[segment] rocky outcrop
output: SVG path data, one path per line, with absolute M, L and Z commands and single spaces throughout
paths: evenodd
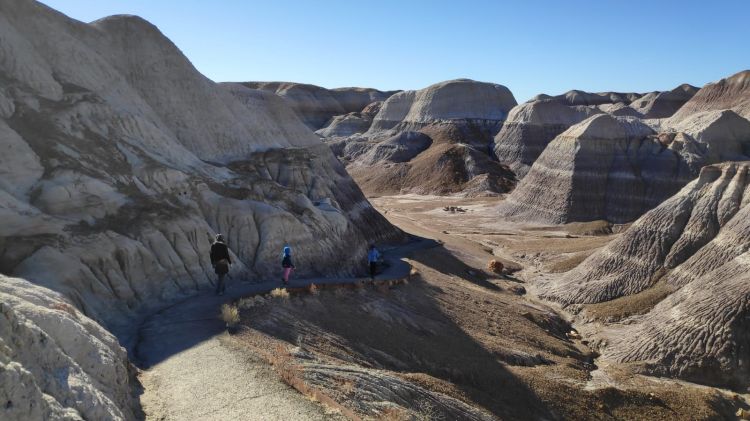
M 654 118 L 665 118 L 670 117 L 695 95 L 699 89 L 689 84 L 683 84 L 670 91 L 658 92 L 651 92 L 631 102 L 628 106 L 640 117 L 649 119 Z
M 235 84 L 218 86 L 197 72 L 179 50 L 152 25 L 137 17 L 117 16 L 83 25 L 37 3 L 15 0 L 0 4 L 2 43 L 0 50 L 0 78 L 5 106 L 0 121 L 0 215 L 6 223 L 0 224 L 0 272 L 24 278 L 63 294 L 79 309 L 120 335 L 138 314 L 212 284 L 214 276 L 208 257 L 210 237 L 218 231 L 226 235 L 235 263 L 231 273 L 236 277 L 255 279 L 276 276 L 278 250 L 287 241 L 294 247 L 300 275 L 357 272 L 365 245 L 376 239 L 396 238 L 399 234 L 371 207 L 335 157 L 277 95 Z
M 132 394 L 131 371 L 125 350 L 119 345 L 116 338 L 76 309 L 60 295 L 21 279 L 0 276 L 0 400 L 4 403 L 0 409 L 0 418 L 10 421 L 41 420 L 128 420 L 138 418 L 138 405 Z
M 361 112 L 365 107 L 374 102 L 384 101 L 397 91 L 379 91 L 375 89 L 363 88 L 346 88 L 328 89 L 313 85 L 289 82 L 244 82 L 240 84 L 248 88 L 272 92 L 282 97 L 297 114 L 306 125 L 314 131 L 323 128 L 330 119 L 336 116 L 342 116 L 349 113 Z
M 542 289 L 545 297 L 565 304 L 602 302 L 625 296 L 632 296 L 650 288 L 658 281 L 664 283 L 672 293 L 643 316 L 635 317 L 615 333 L 605 355 L 618 361 L 640 363 L 645 371 L 662 375 L 671 375 L 706 383 L 740 388 L 748 386 L 750 377 L 750 277 L 750 163 L 730 163 L 704 166 L 699 177 L 674 196 L 636 221 L 625 233 L 561 278 Z
M 531 168 L 528 174 L 500 207 L 501 214 L 510 217 L 558 223 L 604 219 L 616 223 L 630 222 L 672 195 L 696 176 L 702 166 L 726 160 L 749 159 L 750 122 L 729 111 L 696 114 L 658 134 L 637 119 L 602 114 L 594 116 L 570 128 L 552 141 Z
M 456 193 L 483 194 L 509 191 L 515 181 L 513 174 L 506 167 L 495 160 L 491 153 L 492 138 L 500 128 L 509 111 L 515 104 L 515 100 L 508 89 L 500 85 L 461 79 L 436 84 L 422 90 L 398 92 L 382 103 L 367 132 L 346 137 L 330 136 L 326 141 L 341 160 L 347 163 L 347 168 L 361 187 L 370 194 L 392 194 L 404 191 L 428 194 L 447 194 Z M 379 106 L 374 104 L 365 111 L 372 112 Z M 321 135 L 327 136 L 336 133 L 319 131 Z M 363 110 L 362 119 L 367 114 Z
M 372 124 L 372 118 L 362 115 L 362 113 L 350 113 L 348 114 L 335 116 L 328 121 L 324 127 L 316 131 L 318 135 L 325 138 L 330 137 L 346 137 L 367 132 Z
M 696 93 L 671 119 L 678 121 L 686 118 L 692 114 L 705 111 L 728 110 L 732 110 L 746 119 L 750 119 L 750 70 L 745 70 L 717 82 L 707 84 Z

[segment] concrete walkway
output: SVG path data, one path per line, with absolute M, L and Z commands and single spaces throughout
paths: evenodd
M 147 419 L 162 420 L 287 419 L 331 419 L 337 416 L 324 413 L 322 407 L 310 401 L 282 382 L 272 370 L 258 358 L 235 349 L 223 337 L 225 329 L 224 323 L 219 319 L 221 305 L 246 296 L 265 293 L 282 286 L 280 281 L 260 283 L 239 283 L 229 281 L 225 296 L 217 296 L 210 292 L 204 292 L 170 306 L 146 319 L 140 328 L 132 351 L 136 362 L 145 370 L 140 377 L 144 390 L 141 400 Z M 437 246 L 432 240 L 416 240 L 408 244 L 387 250 L 383 253 L 387 268 L 375 280 L 399 279 L 408 276 L 410 266 L 401 259 L 415 250 Z M 334 279 L 292 279 L 288 288 L 303 288 L 312 284 L 341 284 L 362 281 L 364 278 Z

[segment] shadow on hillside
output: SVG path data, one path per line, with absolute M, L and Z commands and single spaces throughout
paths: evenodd
M 391 372 L 407 375 L 422 373 L 453 384 L 472 402 L 503 419 L 553 419 L 557 418 L 536 393 L 506 368 L 495 355 L 478 342 L 444 312 L 439 303 L 445 300 L 441 292 L 421 280 L 415 279 L 408 284 L 388 289 L 366 288 L 361 292 L 351 291 L 343 293 L 324 291 L 316 297 L 307 296 L 310 301 L 303 300 L 281 301 L 262 307 L 244 322 L 252 329 L 295 346 L 302 347 L 347 363 L 382 368 Z M 431 266 L 442 266 L 451 255 L 441 248 L 437 253 L 437 258 L 429 262 Z
M 441 246 L 430 250 L 430 253 L 419 253 L 409 258 L 447 275 L 457 277 L 475 284 L 476 285 L 494 291 L 500 291 L 503 289 L 487 280 L 488 276 L 483 270 L 471 267 L 466 264 L 455 256 L 448 250 L 445 247 Z

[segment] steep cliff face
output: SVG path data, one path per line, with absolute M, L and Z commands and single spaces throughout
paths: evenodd
M 631 322 L 618 327 L 606 352 L 607 356 L 619 361 L 639 363 L 645 371 L 665 375 L 671 375 L 707 383 L 741 388 L 748 386 L 750 377 L 750 281 L 750 163 L 731 162 L 703 167 L 699 177 L 674 196 L 640 218 L 621 236 L 558 280 L 543 286 L 543 296 L 567 305 L 577 303 L 596 303 L 637 294 L 653 287 L 657 281 L 664 284 L 669 295 L 644 315 L 633 317 Z
M 153 26 L 137 17 L 116 15 L 87 25 L 70 19 L 38 3 L 17 0 L 0 3 L 2 42 L 0 50 L 0 83 L 3 98 L 0 119 L 0 215 L 7 223 L 0 225 L 0 270 L 61 292 L 88 315 L 118 332 L 128 320 L 147 308 L 210 285 L 214 276 L 208 257 L 209 239 L 217 231 L 226 235 L 236 263 L 232 271 L 236 277 L 261 278 L 275 275 L 278 251 L 285 241 L 293 245 L 301 274 L 354 273 L 367 242 L 399 235 L 369 204 L 330 151 L 275 94 L 235 85 L 218 86 L 198 73 L 176 47 Z
M 461 79 L 439 83 L 418 91 L 404 91 L 395 94 L 382 103 L 373 119 L 362 112 L 362 118 L 370 121 L 368 130 L 343 137 L 339 136 L 340 131 L 318 131 L 341 159 L 347 163 L 347 169 L 366 192 L 373 194 L 392 194 L 406 191 L 427 194 L 449 194 L 453 193 L 478 194 L 504 192 L 512 188 L 515 178 L 508 168 L 495 161 L 491 151 L 492 138 L 500 128 L 509 111 L 516 103 L 510 91 L 501 85 Z
M 240 84 L 248 88 L 272 92 L 282 97 L 297 114 L 302 121 L 312 130 L 322 129 L 330 119 L 336 116 L 340 116 L 350 113 L 358 113 L 371 103 L 386 100 L 397 91 L 383 91 L 367 88 L 344 88 L 328 89 L 313 85 L 289 82 L 244 82 Z
M 722 110 L 731 110 L 735 112 L 746 119 L 750 119 L 750 70 L 744 70 L 720 81 L 708 84 L 702 88 L 682 107 L 674 115 L 672 119 L 678 121 L 698 112 Z

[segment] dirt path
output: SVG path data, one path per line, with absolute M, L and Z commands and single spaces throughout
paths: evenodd
M 144 388 L 141 400 L 147 420 L 218 420 L 241 419 L 278 420 L 309 419 L 338 419 L 339 415 L 326 412 L 322 406 L 309 400 L 281 381 L 271 368 L 254 356 L 233 347 L 219 318 L 220 307 L 224 303 L 240 297 L 267 292 L 280 286 L 278 282 L 268 282 L 263 284 L 229 283 L 226 296 L 218 297 L 207 291 L 164 309 L 148 318 L 140 327 L 134 353 L 139 364 L 144 370 L 139 378 Z M 432 241 L 424 240 L 385 251 L 384 257 L 389 266 L 377 280 L 395 279 L 407 276 L 410 266 L 400 259 L 413 250 L 434 245 Z M 349 283 L 360 279 L 315 279 L 311 280 L 292 280 L 290 287 L 302 287 L 310 284 Z

